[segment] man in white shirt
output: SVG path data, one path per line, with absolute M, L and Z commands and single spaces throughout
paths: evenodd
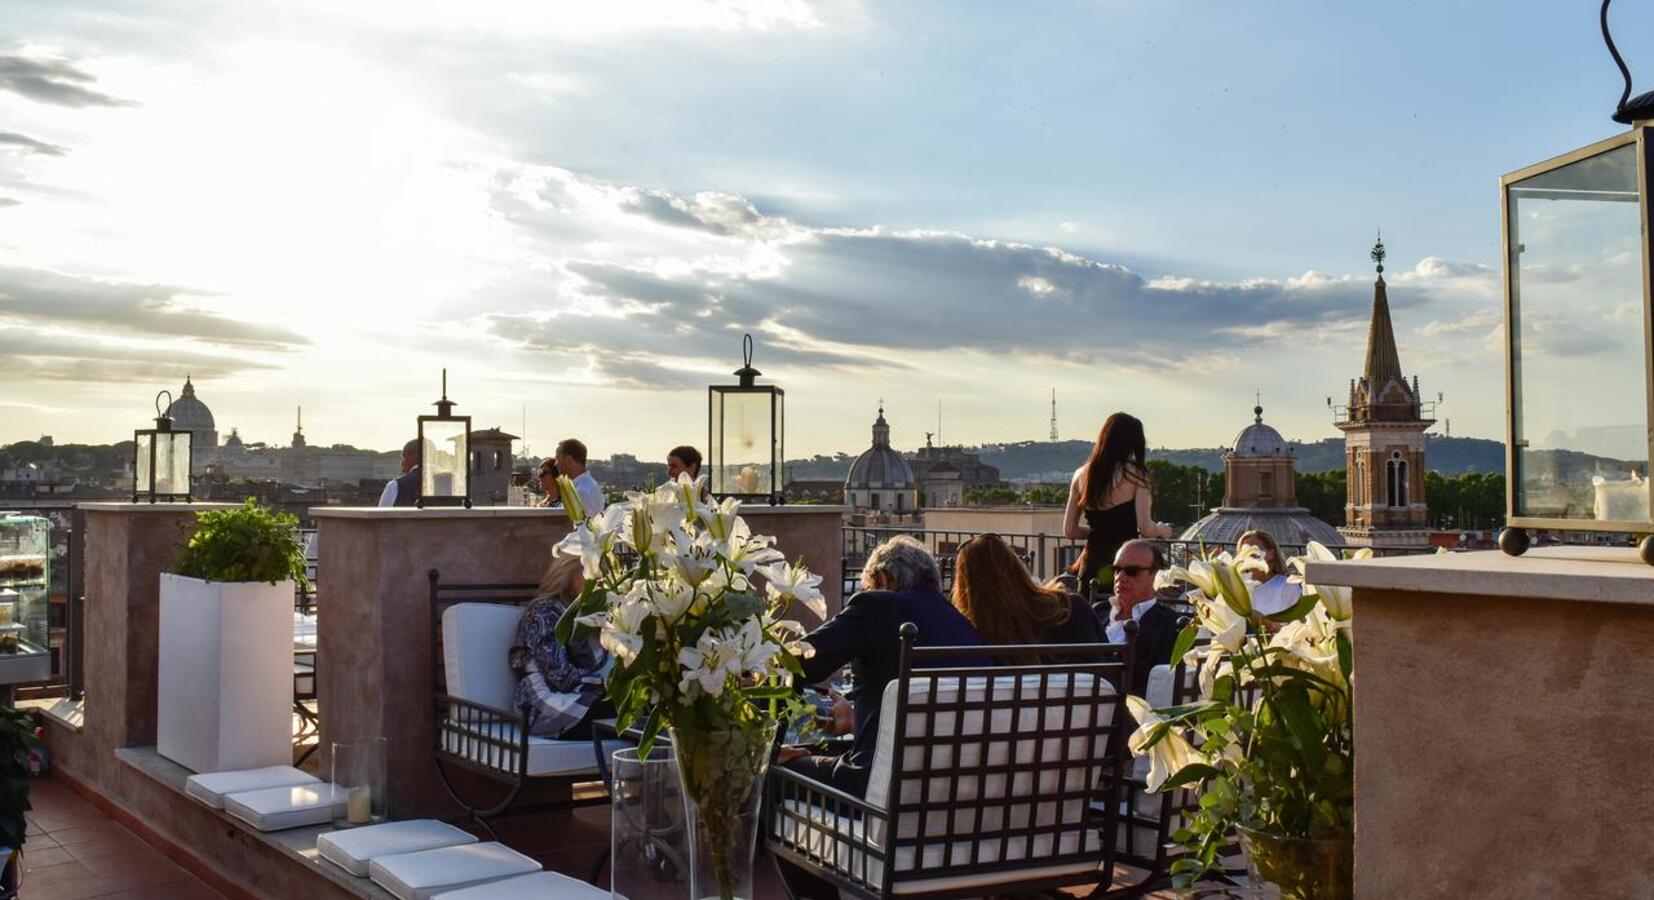
M 378 507 L 405 506 L 414 506 L 422 494 L 421 473 L 419 468 L 420 458 L 420 448 L 419 439 L 415 438 L 407 442 L 403 447 L 400 464 L 403 475 L 398 478 L 388 481 L 380 496 L 378 503 Z
M 571 438 L 562 441 L 557 445 L 554 456 L 557 472 L 570 478 L 587 516 L 601 515 L 606 505 L 603 488 L 586 469 L 587 449 L 581 441 Z
M 1158 547 L 1146 540 L 1134 539 L 1120 546 L 1114 560 L 1113 596 L 1110 601 L 1111 610 L 1106 627 L 1107 640 L 1112 643 L 1126 642 L 1126 622 L 1137 622 L 1137 634 L 1133 642 L 1132 692 L 1140 696 L 1146 688 L 1149 673 L 1154 666 L 1167 663 L 1178 632 L 1176 613 L 1157 603 L 1154 594 L 1154 580 L 1158 571 L 1164 567 L 1164 558 Z

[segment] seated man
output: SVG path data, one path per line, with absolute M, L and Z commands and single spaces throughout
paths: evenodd
M 898 536 L 877 547 L 869 556 L 861 575 L 862 590 L 851 597 L 838 614 L 805 637 L 815 654 L 803 660 L 804 684 L 822 682 L 847 663 L 852 667 L 855 685 L 848 703 L 840 697 L 824 729 L 830 734 L 855 733 L 852 748 L 842 756 L 811 755 L 792 747 L 781 757 L 787 767 L 855 795 L 864 794 L 878 731 L 878 717 L 885 686 L 900 675 L 900 625 L 910 622 L 918 626 L 918 646 L 965 646 L 982 644 L 979 634 L 940 589 L 941 580 L 936 561 L 922 544 L 910 537 Z M 960 657 L 947 665 L 991 666 L 988 658 Z
M 1154 666 L 1168 662 L 1178 633 L 1177 614 L 1155 600 L 1154 577 L 1165 565 L 1164 558 L 1158 547 L 1146 540 L 1134 539 L 1122 545 L 1115 555 L 1113 579 L 1114 594 L 1110 600 L 1110 612 L 1106 625 L 1106 633 L 1109 643 L 1123 643 L 1126 639 L 1125 622 L 1136 621 L 1139 629 L 1133 647 L 1132 671 L 1130 675 L 1130 693 L 1141 696 L 1146 688 L 1150 672 Z

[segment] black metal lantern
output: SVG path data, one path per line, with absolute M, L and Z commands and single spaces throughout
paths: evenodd
M 416 507 L 455 506 L 472 507 L 469 495 L 469 437 L 471 429 L 471 417 L 452 415 L 455 402 L 448 399 L 446 393 L 446 369 L 442 371 L 442 398 L 434 403 L 438 414 L 418 416 L 419 461 L 421 496 L 415 503 Z
M 752 366 L 753 338 L 748 333 L 743 340 L 743 367 L 734 373 L 740 379 L 736 385 L 710 385 L 708 394 L 710 489 L 714 495 L 752 501 L 763 500 L 775 505 L 783 500 L 784 424 L 784 390 L 772 385 L 757 385 L 755 380 L 761 373 Z
M 1647 465 L 1654 451 L 1654 263 L 1654 228 L 1649 193 L 1654 176 L 1654 94 L 1630 99 L 1631 80 L 1606 28 L 1608 1 L 1601 6 L 1604 38 L 1627 83 L 1613 119 L 1632 126 L 1629 131 L 1503 176 L 1501 183 L 1503 215 L 1507 416 L 1507 529 L 1499 541 L 1505 552 L 1519 556 L 1530 544 L 1528 529 L 1632 534 L 1654 532 L 1654 499 Z M 1644 538 L 1639 549 L 1644 562 L 1654 563 L 1654 538 Z
M 174 429 L 170 414 L 172 399 L 170 392 L 163 390 L 157 394 L 155 428 L 135 430 L 134 485 L 133 502 L 187 502 L 191 501 L 192 431 Z M 163 396 L 167 398 L 165 406 L 160 403 Z

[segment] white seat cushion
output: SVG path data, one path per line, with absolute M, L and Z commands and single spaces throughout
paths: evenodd
M 376 858 L 370 862 L 370 876 L 373 882 L 402 900 L 427 900 L 439 893 L 537 871 L 542 867 L 532 859 L 497 842 L 461 845 Z
M 1002 850 L 1006 863 L 1101 850 L 1102 835 L 1084 824 L 1085 800 L 1075 797 L 1058 801 L 1047 797 L 1097 786 L 1101 777 L 1115 701 L 1113 687 L 1081 672 L 1073 675 L 942 678 L 933 694 L 930 680 L 916 678 L 910 683 L 905 731 L 907 738 L 922 738 L 927 720 L 933 721 L 933 735 L 981 736 L 962 744 L 956 760 L 953 747 L 907 745 L 898 777 L 894 748 L 898 681 L 889 682 L 882 699 L 879 732 L 866 795 L 867 803 L 886 810 L 894 803 L 917 804 L 927 795 L 932 801 L 986 801 L 978 823 L 974 807 L 932 811 L 921 824 L 918 813 L 903 813 L 897 824 L 900 837 L 927 836 L 922 857 L 916 858 L 911 845 L 897 849 L 894 861 L 897 873 L 935 870 L 937 878 L 911 884 L 952 883 L 947 860 L 957 864 L 1000 856 L 999 840 L 977 837 L 978 833 L 1010 828 L 1063 826 L 1034 836 L 1014 835 Z M 1008 702 L 989 718 L 979 710 L 955 711 L 956 701 L 979 702 L 991 695 L 995 700 Z M 962 887 L 1030 877 L 1025 869 L 1016 875 L 985 876 L 989 881 L 966 880 Z M 1029 735 L 1065 724 L 1070 736 L 1037 740 Z M 980 777 L 971 770 L 984 765 L 1008 767 L 1009 773 Z M 871 823 L 868 840 L 882 842 L 884 821 Z M 1077 863 L 1053 867 L 1069 873 Z M 1039 701 L 1043 677 L 1050 677 Z
M 589 739 L 565 740 L 531 736 L 528 742 L 528 759 L 527 774 L 531 777 L 597 775 L 598 769 L 592 743 Z M 452 731 L 444 731 L 442 737 L 444 749 L 484 765 L 510 764 L 520 732 L 514 724 L 496 723 L 486 727 L 472 727 L 464 730 L 480 735 L 494 737 L 514 745 L 511 751 L 493 744 L 471 743 Z M 605 755 L 633 746 L 625 741 L 604 741 Z
M 224 810 L 260 831 L 273 831 L 326 823 L 345 813 L 347 791 L 329 782 L 318 782 L 299 786 L 269 788 L 226 795 Z
M 318 854 L 357 877 L 368 877 L 371 860 L 376 858 L 478 842 L 475 836 L 454 826 L 433 819 L 416 819 L 327 832 L 317 836 Z
M 505 710 L 513 709 L 517 679 L 509 666 L 509 650 L 515 643 L 517 631 L 524 610 L 516 605 L 485 603 L 458 603 L 444 610 L 442 617 L 443 650 L 447 694 L 469 701 Z
M 542 871 L 437 894 L 434 900 L 611 900 L 610 892 L 556 872 Z
M 223 800 L 223 810 L 261 831 L 281 831 L 306 826 L 318 826 L 344 815 L 344 802 L 346 791 L 330 781 L 319 781 L 313 784 L 299 784 L 290 788 L 272 788 L 229 794 Z
M 215 809 L 224 809 L 226 795 L 271 788 L 277 788 L 320 783 L 320 779 L 291 766 L 274 766 L 262 768 L 191 775 L 186 781 L 185 794 Z
M 883 877 L 883 862 L 862 853 L 863 849 L 878 849 L 865 842 L 865 830 L 862 823 L 798 801 L 786 801 L 787 808 L 809 819 L 809 825 L 789 819 L 794 834 L 783 836 L 808 853 L 824 859 L 831 851 L 837 868 L 873 886 L 879 885 Z M 1026 869 L 1015 869 L 964 876 L 951 875 L 897 882 L 890 889 L 896 895 L 976 888 L 988 889 L 1004 883 L 1067 876 L 1097 869 L 1096 863 L 1083 862 Z M 925 847 L 925 868 L 944 873 L 944 844 L 932 844 Z M 897 872 L 914 870 L 912 847 L 897 850 Z M 1035 858 L 1051 855 L 1049 836 L 1036 840 Z M 998 854 L 998 840 L 992 839 L 980 842 L 984 858 Z M 1022 856 L 1017 847 L 1021 840 L 1014 837 L 1006 857 L 1016 859 Z M 956 863 L 968 859 L 956 848 Z M 1063 852 L 1074 852 L 1070 845 Z M 778 830 L 790 827 L 778 824 Z

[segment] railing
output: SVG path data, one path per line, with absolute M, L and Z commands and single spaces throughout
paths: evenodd
M 899 535 L 906 535 L 920 542 L 935 556 L 942 578 L 944 591 L 951 590 L 957 551 L 969 540 L 988 531 L 933 530 L 916 527 L 889 526 L 867 527 L 846 526 L 842 528 L 841 574 L 843 593 L 846 598 L 860 589 L 859 576 L 868 556 L 874 548 Z M 1077 558 L 1085 542 L 1055 534 L 1038 534 L 995 532 L 1005 540 L 1037 581 L 1045 581 L 1061 573 Z M 1235 548 L 1184 540 L 1155 540 L 1171 564 L 1183 564 L 1206 553 Z M 1436 552 L 1432 546 L 1382 547 L 1372 548 L 1377 556 L 1411 555 Z M 1279 548 L 1285 556 L 1302 555 L 1305 545 L 1282 543 Z

